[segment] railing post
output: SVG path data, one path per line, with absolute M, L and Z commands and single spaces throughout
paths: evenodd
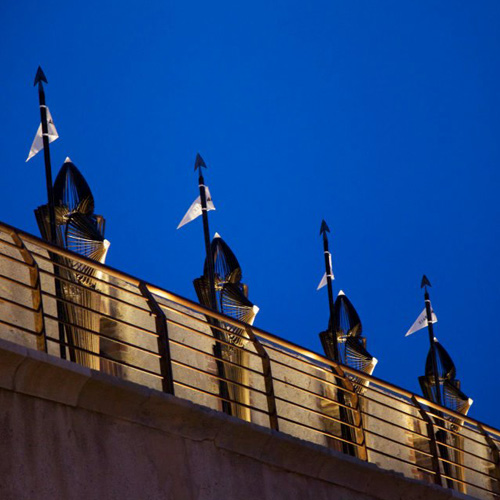
M 426 423 L 427 429 L 427 433 L 430 440 L 430 450 L 432 457 L 433 466 L 435 473 L 435 483 L 440 486 L 444 486 L 440 469 L 438 446 L 433 424 L 432 420 L 415 396 L 412 396 L 412 401 L 415 406 Z
M 366 461 L 368 460 L 368 456 L 366 446 L 366 441 L 360 405 L 361 403 L 352 381 L 348 378 L 340 367 L 338 368 L 343 378 L 343 384 L 351 393 L 348 398 L 351 408 L 352 406 L 353 423 L 356 428 L 354 431 L 357 446 L 355 452 L 355 456 L 360 459 Z
M 145 283 L 141 281 L 138 288 L 147 302 L 152 314 L 155 316 L 156 328 L 158 336 L 158 349 L 160 356 L 160 366 L 162 378 L 162 385 L 163 391 L 170 394 L 174 395 L 174 389 L 172 365 L 170 351 L 167 321 L 167 317 L 153 296 Z
M 498 447 L 493 440 L 490 435 L 484 428 L 481 424 L 477 424 L 478 428 L 483 435 L 490 449 L 491 453 L 491 458 L 495 465 L 494 465 L 491 476 L 492 480 L 495 484 L 491 484 L 493 489 L 496 494 L 500 493 L 500 451 Z
M 34 320 L 36 335 L 37 350 L 47 352 L 47 343 L 43 305 L 40 274 L 38 265 L 31 253 L 24 244 L 20 237 L 15 232 L 11 232 L 10 235 L 16 246 L 17 246 L 22 257 L 25 262 L 29 267 L 30 283 L 32 290 L 32 300 L 34 312 Z
M 222 399 L 221 404 L 223 412 L 231 416 L 233 413 L 229 399 L 230 399 L 225 366 L 223 360 L 222 346 L 220 340 L 223 340 L 223 335 L 218 328 L 221 326 L 219 321 L 211 316 L 205 315 L 208 324 L 211 325 L 211 329 L 215 340 L 213 347 L 213 351 L 218 374 L 220 378 L 219 381 L 219 391 Z
M 262 367 L 265 385 L 269 417 L 270 428 L 279 432 L 279 427 L 276 402 L 275 398 L 273 380 L 270 358 L 266 350 L 259 340 L 255 335 L 249 326 L 245 330 L 253 344 L 262 361 Z

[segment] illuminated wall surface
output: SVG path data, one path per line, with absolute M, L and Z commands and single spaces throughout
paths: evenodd
M 202 307 L 109 268 L 88 266 L 60 252 L 50 258 L 47 244 L 0 223 L 0 338 L 23 347 L 18 349 L 7 343 L 0 345 L 3 451 L 0 482 L 2 498 L 248 498 L 449 498 L 463 494 L 490 500 L 499 495 L 498 431 L 467 418 L 438 409 L 406 391 L 346 368 L 336 371 L 327 360 L 258 329 L 246 327 L 238 344 L 222 333 L 220 354 L 214 355 L 214 326 L 234 332 L 235 325 L 218 317 L 208 320 Z M 174 397 L 164 395 L 166 366 L 172 366 Z M 161 324 L 167 328 L 170 363 L 162 350 Z M 65 342 L 64 355 L 75 362 L 61 362 L 60 339 Z M 56 277 L 52 261 L 58 262 Z M 61 337 L 60 323 L 66 326 Z

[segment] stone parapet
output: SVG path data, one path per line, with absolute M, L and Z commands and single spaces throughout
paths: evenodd
M 5 341 L 0 339 L 0 452 L 0 498 L 5 499 L 202 499 L 270 499 L 421 500 L 467 499 L 471 497 L 406 477 L 315 444 L 238 419 L 188 401 Z

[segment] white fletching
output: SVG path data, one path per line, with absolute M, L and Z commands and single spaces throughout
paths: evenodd
M 424 309 L 417 319 L 405 335 L 406 336 L 408 336 L 412 334 L 421 329 L 425 328 L 428 324 L 426 310 L 424 307 Z M 432 323 L 436 323 L 437 322 L 437 318 L 433 310 L 431 308 L 432 314 Z
M 200 216 L 202 213 L 201 198 L 199 195 L 190 207 L 177 227 L 178 229 Z M 214 206 L 210 192 L 208 186 L 205 186 L 205 190 L 207 202 L 207 211 L 215 210 L 215 206 Z
M 27 163 L 30 159 L 43 149 L 42 125 L 40 124 L 31 147 L 28 157 L 26 160 Z M 53 142 L 59 137 L 56 129 L 50 112 L 48 106 L 46 109 L 47 114 L 48 134 L 48 139 L 49 143 Z

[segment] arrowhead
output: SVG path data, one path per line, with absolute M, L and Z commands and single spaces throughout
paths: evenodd
M 345 296 L 345 292 L 344 294 L 343 290 L 341 290 L 338 292 L 338 296 Z
M 214 239 L 219 238 L 221 238 L 220 234 L 217 232 L 214 234 Z
M 320 235 L 326 232 L 330 232 L 329 228 L 325 221 L 326 220 L 322 220 L 320 231 Z
M 41 67 L 39 66 L 36 74 L 34 82 L 34 86 L 36 86 L 39 82 L 43 82 L 48 83 L 44 73 Z
M 427 286 L 431 287 L 432 286 L 430 282 L 426 276 L 427 275 L 423 275 L 421 283 L 421 288 L 425 287 L 423 286 Z
M 208 168 L 207 167 L 203 159 L 199 153 L 198 152 L 196 158 L 195 163 L 194 170 L 201 169 L 201 167 L 206 168 Z
M 68 157 L 67 156 L 64 162 L 65 163 L 72 163 L 71 159 Z

